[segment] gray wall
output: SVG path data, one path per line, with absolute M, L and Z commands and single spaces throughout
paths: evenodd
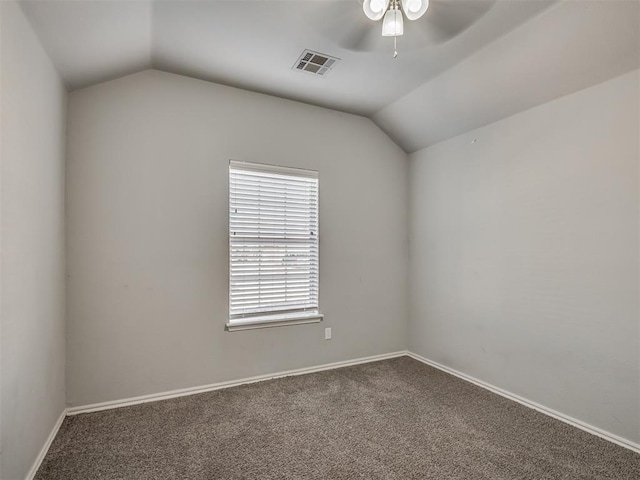
M 410 301 L 409 348 L 416 353 L 635 442 L 640 441 L 638 263 L 639 77 L 636 71 L 417 152 L 410 157 Z
M 68 343 L 67 398 L 69 405 L 82 405 L 396 351 L 406 348 L 407 300 L 407 166 L 405 154 L 368 119 L 152 70 L 80 90 L 70 95 L 67 184 L 68 214 Z M 223 330 L 228 314 L 228 251 L 227 208 L 229 158 L 319 170 L 320 182 L 320 309 L 326 316 L 323 323 L 228 333 Z M 323 340 L 324 327 L 333 327 L 333 340 Z
M 17 4 L 3 0 L 0 4 L 1 56 L 1 215 L 2 283 L 0 320 L 1 354 L 1 402 L 0 413 L 2 453 L 0 477 L 4 480 L 21 479 L 25 477 L 65 406 L 64 173 L 64 148 L 66 93 L 59 78 Z

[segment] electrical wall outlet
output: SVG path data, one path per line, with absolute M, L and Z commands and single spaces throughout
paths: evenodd
M 332 337 L 332 333 L 331 328 L 325 328 L 325 340 L 330 340 Z

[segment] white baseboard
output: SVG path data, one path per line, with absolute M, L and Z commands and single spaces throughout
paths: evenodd
M 67 415 L 74 415 L 99 411 L 180 397 L 202 393 L 252 383 L 283 377 L 299 375 L 366 363 L 389 359 L 408 355 L 407 351 L 399 351 L 390 353 L 366 357 L 345 361 L 337 362 L 316 366 L 285 371 L 207 385 L 187 388 L 140 396 L 124 399 L 68 408 Z
M 52 443 L 56 436 L 67 414 L 67 409 L 64 409 L 55 424 L 46 441 L 33 464 L 26 477 L 26 480 L 32 480 L 35 476 Z
M 490 391 L 547 415 L 568 424 L 635 452 L 640 454 L 640 444 L 638 444 L 596 427 L 537 403 L 468 375 L 423 357 L 412 352 L 408 351 L 407 355 L 423 363 L 455 376 Z

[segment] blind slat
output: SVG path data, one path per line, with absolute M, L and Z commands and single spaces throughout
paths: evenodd
M 231 320 L 243 316 L 279 312 L 318 309 L 318 184 L 317 173 L 302 170 L 298 175 L 295 169 L 245 163 L 233 162 L 230 166 L 229 223 L 230 247 L 230 310 Z

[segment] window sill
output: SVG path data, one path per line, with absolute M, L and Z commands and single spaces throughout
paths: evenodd
M 305 324 L 318 323 L 325 317 L 320 313 L 315 311 L 313 312 L 286 314 L 270 315 L 231 320 L 226 325 L 226 330 L 232 332 L 253 329 Z

